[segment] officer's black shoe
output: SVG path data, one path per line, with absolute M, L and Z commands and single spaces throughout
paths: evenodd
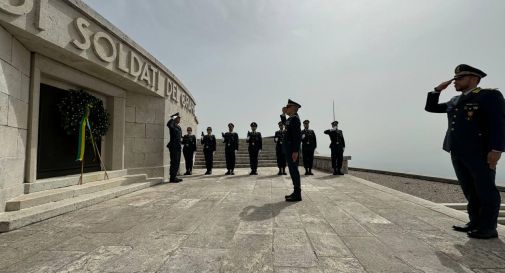
M 233 175 L 235 175 L 234 171 L 232 170 L 230 174 Z
M 283 174 L 281 169 L 278 170 L 280 171 L 276 174 L 278 175 L 282 175 Z
M 335 170 L 333 173 L 333 175 L 338 175 L 338 172 Z
M 292 197 L 295 193 L 294 192 L 289 195 L 286 195 L 285 198 L 286 200 Z
M 338 170 L 337 175 L 343 175 L 345 174 L 340 171 L 339 172 Z
M 302 201 L 302 199 L 301 194 L 293 194 L 293 195 L 287 198 L 286 197 L 286 202 L 297 202 Z
M 191 172 L 187 171 L 183 174 L 186 175 L 190 175 L 190 173 Z
M 452 226 L 453 230 L 460 232 L 468 232 L 474 230 L 474 228 L 469 224 L 471 223 L 466 223 L 468 224 L 460 225 L 454 225 Z
M 229 169 L 225 174 L 226 175 L 230 175 L 231 173 Z
M 497 238 L 498 236 L 497 230 L 495 229 L 493 230 L 476 230 L 470 231 L 467 233 L 468 237 L 478 239 L 488 239 Z
M 255 172 L 251 170 L 251 173 L 250 171 L 249 175 L 253 175 L 254 173 Z
M 206 171 L 204 175 L 210 175 L 212 173 L 210 171 Z
M 285 168 L 283 168 L 283 175 L 287 175 Z
M 177 178 L 173 178 L 168 182 L 173 183 L 178 183 L 184 181 L 181 179 Z

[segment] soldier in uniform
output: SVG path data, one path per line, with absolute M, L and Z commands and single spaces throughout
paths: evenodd
M 214 135 L 212 135 L 212 129 L 211 127 L 207 127 L 207 135 L 206 135 L 202 132 L 201 144 L 203 145 L 203 151 L 205 159 L 206 167 L 207 171 L 206 171 L 205 175 L 209 175 L 212 174 L 213 162 L 213 157 L 214 153 L 216 150 L 216 139 Z
M 289 99 L 287 104 L 282 110 L 281 120 L 286 129 L 283 145 L 291 178 L 293 183 L 294 190 L 292 194 L 285 196 L 286 202 L 295 202 L 302 201 L 300 176 L 298 168 L 300 144 L 301 142 L 301 123 L 298 115 L 298 111 L 301 105 Z M 290 118 L 285 118 L 287 114 Z
M 170 140 L 167 146 L 169 150 L 170 154 L 170 178 L 169 182 L 174 183 L 178 183 L 183 180 L 177 177 L 177 173 L 178 174 L 181 156 L 181 144 L 182 132 L 181 128 L 178 124 L 180 123 L 181 118 L 178 112 L 177 114 L 172 115 L 170 119 L 167 123 L 167 127 L 169 128 Z
M 324 133 L 329 135 L 331 142 L 330 146 L 331 152 L 332 167 L 334 170 L 333 175 L 344 175 L 341 170 L 343 162 L 343 155 L 345 148 L 345 141 L 342 130 L 338 130 L 338 121 L 334 121 L 330 124 L 332 125 L 332 129 L 325 130 Z
M 487 239 L 497 237 L 497 220 L 499 213 L 501 197 L 495 183 L 496 167 L 502 153 L 505 149 L 505 102 L 502 94 L 496 89 L 483 89 L 478 87 L 480 80 L 486 76 L 484 72 L 471 66 L 462 64 L 456 67 L 454 78 L 439 85 L 432 91 L 428 93 L 425 110 L 434 113 L 447 113 L 449 126 L 445 136 L 443 149 L 450 153 L 453 166 L 457 177 L 465 196 L 468 201 L 467 208 L 470 221 L 464 225 L 454 225 L 453 230 L 461 232 L 466 232 L 470 238 Z M 445 103 L 438 103 L 441 92 L 447 88 L 454 81 L 455 90 L 462 93 Z
M 250 125 L 252 132 L 248 132 L 246 141 L 248 144 L 248 148 L 250 163 L 251 170 L 250 175 L 257 175 L 258 161 L 258 156 L 262 149 L 262 138 L 261 133 L 256 131 L 257 129 L 257 123 L 253 121 Z
M 182 141 L 184 158 L 185 158 L 186 167 L 186 171 L 183 175 L 190 175 L 192 174 L 193 164 L 193 158 L 197 148 L 196 143 L 196 138 L 192 133 L 192 128 L 188 126 L 187 130 L 187 134 L 183 136 Z
M 303 123 L 304 127 L 301 134 L 302 144 L 302 154 L 305 171 L 305 175 L 313 175 L 312 171 L 314 156 L 314 152 L 317 147 L 316 135 L 313 130 L 309 129 L 309 125 L 310 121 L 306 119 Z
M 278 175 L 286 175 L 285 169 L 286 167 L 286 158 L 283 149 L 283 141 L 285 133 L 284 126 L 281 120 L 278 124 L 279 128 L 279 130 L 275 132 L 274 139 L 275 144 L 276 142 L 276 151 L 277 165 L 279 169 Z
M 238 151 L 239 145 L 239 141 L 238 134 L 234 132 L 233 133 L 234 126 L 233 122 L 228 124 L 229 131 L 226 133 L 222 133 L 223 141 L 224 144 L 225 142 L 225 154 L 227 169 L 227 173 L 226 171 L 225 175 L 234 175 L 234 170 L 236 162 L 236 151 Z

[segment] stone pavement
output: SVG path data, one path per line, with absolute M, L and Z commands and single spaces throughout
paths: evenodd
M 336 177 L 320 172 L 310 177 L 302 177 L 304 201 L 299 203 L 284 203 L 284 195 L 291 192 L 290 176 L 277 177 L 275 168 L 261 168 L 258 176 L 248 176 L 245 169 L 238 170 L 236 176 L 224 176 L 222 170 L 215 170 L 213 176 L 195 175 L 179 184 L 163 184 L 0 235 L 0 272 L 173 272 L 177 273 L 208 272 L 280 272 L 328 273 L 333 272 L 461 272 L 490 273 L 505 272 L 505 245 L 502 238 L 488 241 L 469 240 L 466 235 L 451 231 L 451 224 L 462 222 L 466 218 L 463 213 L 352 176 Z M 505 231 L 500 226 L 500 232 L 505 235 Z

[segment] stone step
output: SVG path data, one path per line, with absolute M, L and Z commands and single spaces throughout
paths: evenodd
M 163 178 L 152 178 L 141 182 L 119 186 L 101 191 L 81 195 L 76 197 L 48 203 L 16 211 L 0 213 L 0 232 L 7 232 L 30 224 L 44 220 L 66 213 L 73 211 L 99 203 L 127 194 L 156 185 L 162 182 Z
M 116 187 L 121 185 L 125 185 L 141 181 L 145 181 L 148 177 L 144 174 L 138 175 L 130 175 L 102 181 L 92 182 L 81 185 L 70 186 L 68 187 L 26 194 L 10 200 L 6 202 L 6 206 L 5 211 L 16 211 L 53 202 L 76 197 L 82 195 L 105 190 Z
M 236 164 L 234 169 L 243 168 L 249 169 L 251 165 L 247 164 Z M 269 163 L 267 164 L 259 165 L 260 169 L 262 167 L 277 167 L 276 163 Z M 226 164 L 214 164 L 212 169 L 217 168 L 221 168 L 226 169 Z M 207 167 L 204 165 L 194 165 L 193 168 L 196 169 L 204 169 Z
M 442 205 L 458 210 L 466 210 L 467 203 L 442 203 Z M 500 210 L 505 210 L 505 204 L 501 204 L 500 206 Z
M 31 193 L 65 187 L 76 185 L 79 183 L 80 174 L 76 175 L 71 175 L 53 178 L 41 179 L 38 180 L 34 183 L 25 183 L 25 193 Z M 103 171 L 87 173 L 83 174 L 83 184 L 104 180 L 105 176 Z M 128 170 L 124 169 L 125 170 L 107 171 L 109 179 L 125 176 Z

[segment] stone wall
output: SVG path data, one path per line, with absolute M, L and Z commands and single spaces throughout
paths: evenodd
M 171 114 L 178 112 L 183 116 L 180 124 L 184 134 L 186 126 L 192 126 L 196 132 L 196 121 L 192 113 L 187 112 L 180 104 L 172 102 L 170 98 L 167 99 L 128 92 L 126 97 L 125 152 L 125 166 L 129 174 L 147 173 L 149 177 L 161 177 L 168 178 L 169 160 L 169 153 L 166 145 L 169 140 L 169 132 L 166 124 Z M 184 163 L 181 159 L 181 169 L 184 169 Z
M 4 211 L 5 205 L 5 200 L 23 194 L 24 171 L 27 141 L 28 115 L 29 90 L 30 80 L 31 53 L 24 46 L 2 27 L 0 27 L 0 212 Z
M 314 159 L 314 169 L 322 170 L 324 171 L 333 172 L 333 170 L 331 164 L 331 157 L 325 156 L 315 156 Z M 348 161 L 351 160 L 351 156 L 344 156 L 344 158 L 341 171 L 345 174 L 349 173 L 348 172 Z M 303 166 L 303 164 L 300 165 Z

